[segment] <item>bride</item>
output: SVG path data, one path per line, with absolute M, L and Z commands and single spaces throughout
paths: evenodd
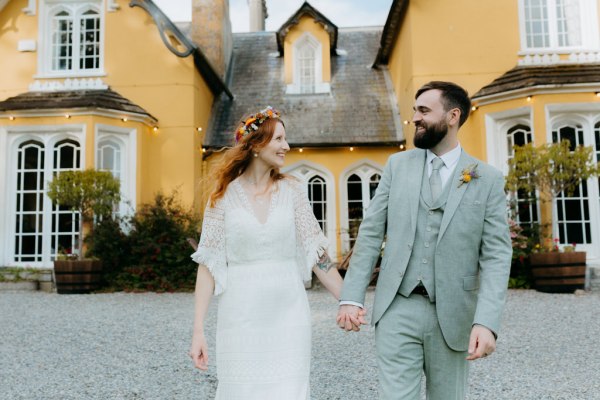
M 303 281 L 310 280 L 313 271 L 327 289 L 338 299 L 343 281 L 325 250 L 328 244 L 313 213 L 303 184 L 295 178 L 284 175 L 279 171 L 290 148 L 286 141 L 285 128 L 278 111 L 269 107 L 243 120 L 235 134 L 236 145 L 226 152 L 216 175 L 216 188 L 212 193 L 205 211 L 200 242 L 192 258 L 199 264 L 195 294 L 195 320 L 190 354 L 197 369 L 206 370 L 210 358 L 204 331 L 204 320 L 212 293 L 219 296 L 216 337 L 216 355 L 218 384 L 216 399 L 299 399 L 309 399 L 311 331 L 310 311 Z

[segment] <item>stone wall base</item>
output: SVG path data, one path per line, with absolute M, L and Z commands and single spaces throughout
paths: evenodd
M 53 280 L 53 273 L 52 269 L 38 269 L 28 268 L 6 267 L 0 267 L 0 291 L 17 290 L 41 290 L 47 292 L 53 292 L 55 288 Z

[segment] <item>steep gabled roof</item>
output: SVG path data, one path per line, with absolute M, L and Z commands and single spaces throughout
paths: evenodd
M 282 73 L 284 60 L 275 53 L 277 46 L 275 34 L 265 32 L 234 34 L 230 87 L 236 95 L 234 101 L 221 96 L 213 106 L 211 122 L 204 143 L 205 148 L 213 149 L 232 146 L 234 130 L 244 114 L 256 112 L 269 105 L 281 111 L 290 144 L 296 147 L 316 147 L 398 145 L 403 142 L 399 119 L 392 104 L 393 98 L 386 84 L 385 71 L 370 68 L 381 33 L 381 29 L 367 28 L 340 29 L 339 36 L 339 46 L 346 51 L 331 60 L 331 92 L 324 94 L 285 94 L 286 88 Z
M 277 49 L 282 56 L 284 53 L 284 48 L 283 44 L 286 36 L 291 28 L 299 23 L 301 18 L 306 15 L 312 17 L 317 22 L 321 23 L 330 36 L 330 53 L 335 56 L 336 46 L 337 48 L 338 30 L 336 25 L 307 2 L 305 1 L 302 5 L 280 28 L 276 33 L 277 41 Z
M 409 1 L 410 0 L 394 0 L 391 6 L 381 37 L 380 46 L 374 61 L 373 66 L 375 68 L 379 65 L 385 65 L 387 64 L 400 30 L 401 26 Z
M 473 99 L 502 94 L 503 93 L 527 89 L 586 84 L 593 84 L 600 85 L 600 64 L 573 64 L 542 66 L 518 66 L 510 70 L 481 89 L 473 96 Z
M 149 118 L 153 121 L 157 120 L 143 108 L 110 89 L 102 89 L 100 90 L 82 90 L 60 91 L 28 92 L 12 97 L 0 102 L 0 112 L 55 110 L 93 109 L 102 110 L 108 110 L 127 113 Z

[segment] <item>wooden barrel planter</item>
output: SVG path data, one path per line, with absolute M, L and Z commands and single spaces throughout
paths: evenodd
M 102 264 L 100 260 L 56 260 L 54 263 L 54 271 L 56 287 L 59 294 L 85 294 L 93 291 L 99 289 L 102 277 Z
M 586 252 L 551 252 L 547 253 L 538 253 L 530 255 L 530 261 L 533 280 L 535 289 L 542 292 L 555 293 L 571 293 L 578 289 L 584 289 L 585 285 L 586 267 Z

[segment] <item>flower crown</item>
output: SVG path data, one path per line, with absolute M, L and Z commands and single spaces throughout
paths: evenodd
M 254 115 L 250 115 L 246 120 L 242 120 L 241 123 L 242 125 L 236 131 L 235 136 L 235 140 L 237 144 L 242 138 L 251 133 L 257 131 L 261 124 L 265 121 L 270 118 L 280 118 L 281 113 L 269 106 Z

